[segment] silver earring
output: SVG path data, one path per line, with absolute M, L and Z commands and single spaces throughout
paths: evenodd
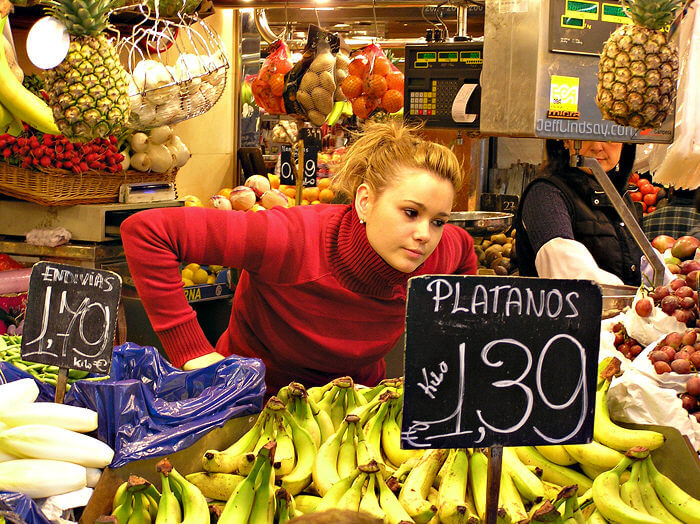
M 363 225 L 365 224 L 365 219 L 363 218 L 359 218 L 359 223 Z

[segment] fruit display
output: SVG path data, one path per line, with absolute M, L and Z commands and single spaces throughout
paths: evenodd
M 46 89 L 54 119 L 61 133 L 73 141 L 85 141 L 121 134 L 129 118 L 130 109 L 127 72 L 121 64 L 117 50 L 105 33 L 111 8 L 111 4 L 95 0 L 76 2 L 69 0 L 53 0 L 46 9 L 50 15 L 65 24 L 71 37 L 70 46 L 66 57 L 57 67 L 47 70 L 45 76 Z
M 674 372 L 680 374 L 689 374 L 695 372 L 700 372 L 700 340 L 698 340 L 698 329 L 689 329 L 682 333 L 676 332 L 670 333 L 657 343 L 655 347 L 649 352 L 648 357 L 653 365 L 654 369 L 658 374 Z
M 642 352 L 644 348 L 642 344 L 634 338 L 629 336 L 626 331 L 624 324 L 622 322 L 618 322 L 612 326 L 612 331 L 614 334 L 614 347 L 629 360 L 633 360 Z
M 268 54 L 263 63 L 260 70 L 251 83 L 252 93 L 258 106 L 269 114 L 286 114 L 283 96 L 285 85 L 285 76 L 292 68 L 289 48 L 283 40 L 277 40 L 270 45 L 267 50 Z
M 374 110 L 380 109 L 388 113 L 395 113 L 401 110 L 403 105 L 404 75 L 390 61 L 379 46 L 374 43 L 355 52 L 348 66 L 348 74 L 341 84 L 341 88 L 344 94 L 352 104 L 353 113 L 361 120 L 367 119 Z
M 328 116 L 334 108 L 336 88 L 335 76 L 336 58 L 331 52 L 329 42 L 321 41 L 318 45 L 316 55 L 301 78 L 296 95 L 296 99 L 303 108 L 309 121 L 313 124 L 319 126 L 323 124 Z
M 640 178 L 636 172 L 630 176 L 629 183 L 637 189 L 629 191 L 630 198 L 634 201 L 639 202 L 643 210 L 643 214 L 653 213 L 657 208 L 662 207 L 668 203 L 667 191 L 662 187 L 652 184 L 647 178 Z
M 515 252 L 515 228 L 509 234 L 501 233 L 493 234 L 488 238 L 474 237 L 474 247 L 478 261 L 478 268 L 479 274 L 484 274 L 507 275 L 517 274 L 517 266 L 512 262 Z
M 700 375 L 696 375 L 691 377 L 686 384 L 686 391 L 679 396 L 682 402 L 682 407 L 700 423 Z
M 170 126 L 161 126 L 145 132 L 141 131 L 133 133 L 128 140 L 129 148 L 125 151 L 128 166 L 139 171 L 152 171 L 158 173 L 164 173 L 176 168 L 182 167 L 190 159 L 190 153 L 187 147 Z
M 639 129 L 659 128 L 674 107 L 678 69 L 678 55 L 675 43 L 671 42 L 663 29 L 673 21 L 676 12 L 683 3 L 679 0 L 670 0 L 663 2 L 651 0 L 626 0 L 622 3 L 632 23 L 622 25 L 612 33 L 603 46 L 599 66 L 596 102 L 604 119 L 613 121 L 622 126 L 629 126 Z
M 183 266 L 181 270 L 181 276 L 183 284 L 187 287 L 195 286 L 205 284 L 216 284 L 218 274 L 224 269 L 223 266 L 215 265 L 202 266 L 195 263 L 188 263 Z

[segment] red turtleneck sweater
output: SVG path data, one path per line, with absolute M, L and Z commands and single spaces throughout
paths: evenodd
M 421 274 L 475 274 L 477 265 L 472 238 L 463 230 L 448 224 L 436 250 L 416 272 L 408 274 L 392 269 L 369 245 L 365 231 L 352 207 L 345 205 L 317 205 L 253 212 L 227 211 L 192 207 L 152 209 L 135 214 L 122 223 L 121 232 L 127 260 L 138 292 L 153 326 L 173 364 L 178 367 L 191 359 L 213 351 L 183 294 L 179 266 L 180 261 L 222 265 L 241 269 L 241 277 L 236 290 L 229 326 L 216 345 L 216 350 L 223 355 L 234 354 L 262 359 L 265 365 L 268 391 L 274 391 L 294 380 L 309 387 L 324 384 L 337 376 L 351 375 L 358 384 L 374 385 L 385 376 L 384 355 L 390 351 L 404 330 L 407 278 Z

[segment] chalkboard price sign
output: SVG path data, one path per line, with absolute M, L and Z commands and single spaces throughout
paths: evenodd
M 284 144 L 281 145 L 280 160 L 280 183 L 286 185 L 295 185 L 296 181 L 292 164 L 295 161 L 291 145 Z
M 309 146 L 305 146 L 304 151 L 304 162 L 303 185 L 305 187 L 315 187 L 317 184 L 317 164 L 319 148 L 313 144 Z
M 450 448 L 584 443 L 592 440 L 594 405 L 602 304 L 600 288 L 590 281 L 562 280 L 516 277 L 429 275 L 409 279 L 406 322 L 405 384 L 401 442 L 404 448 Z
M 107 375 L 110 370 L 117 310 L 121 291 L 121 276 L 110 271 L 46 262 L 39 262 L 33 266 L 29 286 L 21 353 L 23 359 L 30 361 Z

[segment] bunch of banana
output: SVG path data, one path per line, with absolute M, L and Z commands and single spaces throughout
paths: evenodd
M 408 474 L 401 488 L 398 499 L 407 512 L 417 524 L 427 524 L 438 511 L 437 507 L 428 500 L 428 495 L 437 475 L 448 455 L 448 449 L 432 449 L 424 453 Z
M 51 109 L 43 100 L 24 87 L 12 71 L 8 62 L 3 45 L 0 45 L 0 104 L 4 107 L 0 111 L 0 133 L 16 130 L 19 122 L 19 133 L 22 129 L 21 121 L 25 122 L 32 127 L 44 133 L 59 135 L 60 132 L 55 123 Z M 0 20 L 0 33 L 1 35 L 8 18 L 4 15 Z M 8 112 L 15 123 L 11 124 L 9 120 Z M 5 130 L 2 129 L 2 122 L 5 122 Z
M 328 412 L 319 408 L 316 402 L 311 398 L 303 385 L 296 382 L 292 382 L 286 387 L 288 400 L 286 401 L 287 409 L 297 420 L 302 427 L 307 430 L 312 437 L 317 447 L 327 440 L 334 433 L 335 428 Z
M 529 515 L 529 522 L 533 523 L 578 524 L 584 524 L 586 520 L 580 504 L 579 499 L 576 495 L 578 487 L 575 485 L 562 488 L 557 495 L 553 502 L 546 500 L 532 509 Z
M 633 524 L 700 524 L 700 501 L 692 497 L 655 468 L 648 449 L 642 447 L 632 447 L 613 469 L 599 475 L 593 482 L 592 495 L 596 510 L 588 522 L 623 522 Z M 631 467 L 631 472 L 627 481 L 621 484 L 621 475 Z
M 156 521 L 159 504 L 161 499 L 161 495 L 151 483 L 141 477 L 131 475 L 128 480 L 120 485 L 117 489 L 114 495 L 112 516 L 116 517 L 118 524 L 125 524 L 129 523 L 138 524 L 149 524 Z
M 358 392 L 351 377 L 340 377 L 331 381 L 331 385 L 320 398 L 319 400 L 315 400 L 315 394 L 310 400 L 316 404 L 317 409 L 327 413 L 333 426 L 333 431 L 336 431 L 343 421 L 345 416 L 357 408 L 367 404 L 365 397 Z
M 202 463 L 205 472 L 232 474 L 246 476 L 252 471 L 258 452 L 268 443 L 274 441 L 276 445 L 275 461 L 273 465 L 276 478 L 281 480 L 281 485 L 292 495 L 298 494 L 312 482 L 312 470 L 317 451 L 317 447 L 313 437 L 289 411 L 278 397 L 273 396 L 268 401 L 252 428 L 225 450 L 208 450 L 204 453 Z M 229 492 L 239 485 L 240 480 L 233 477 L 224 476 L 208 477 L 203 474 L 192 478 L 197 483 L 222 493 Z

